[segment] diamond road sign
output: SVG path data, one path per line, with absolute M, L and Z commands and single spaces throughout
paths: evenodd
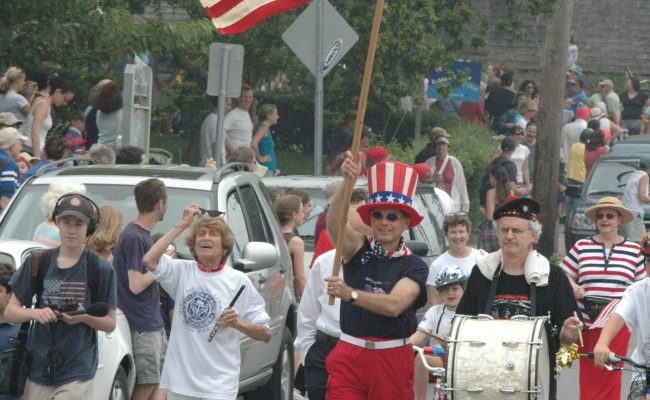
M 322 44 L 323 56 L 321 60 L 317 60 L 317 53 L 318 1 L 313 1 L 284 33 L 281 37 L 313 75 L 317 72 L 320 68 L 324 77 L 333 68 L 358 40 L 358 36 L 354 30 L 327 0 L 322 0 L 324 20 Z

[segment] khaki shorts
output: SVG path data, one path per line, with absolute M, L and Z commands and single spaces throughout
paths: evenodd
M 136 373 L 136 384 L 160 384 L 160 377 L 164 362 L 167 348 L 167 340 L 165 330 L 161 330 L 152 332 L 141 332 L 131 331 L 133 351 L 135 361 Z
M 26 391 L 27 395 L 25 398 L 29 400 L 47 399 L 56 400 L 86 400 L 91 398 L 91 387 L 92 381 L 75 381 L 59 386 L 47 386 L 38 384 L 28 380 L 26 386 Z

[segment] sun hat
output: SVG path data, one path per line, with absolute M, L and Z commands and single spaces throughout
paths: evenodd
M 415 170 L 409 165 L 398 162 L 381 162 L 371 167 L 368 172 L 368 184 L 369 202 L 358 207 L 357 210 L 362 220 L 366 225 L 371 226 L 371 212 L 378 207 L 389 207 L 397 209 L 405 213 L 410 217 L 409 228 L 416 226 L 423 220 L 423 216 L 419 214 L 417 210 L 412 207 L 412 201 L 418 181 L 418 176 Z
M 434 145 L 436 145 L 440 143 L 444 143 L 448 145 L 450 144 L 449 138 L 445 136 L 441 135 L 435 139 Z
M 604 111 L 600 108 L 598 107 L 594 107 L 592 108 L 591 109 L 591 116 L 590 121 L 599 120 L 606 116 Z
M 12 126 L 16 124 L 22 124 L 23 122 L 16 118 L 15 114 L 11 112 L 1 112 L 0 115 L 0 125 L 8 126 Z
M 595 220 L 597 211 L 601 209 L 606 208 L 612 209 L 618 212 L 622 217 L 622 223 L 626 224 L 634 219 L 634 215 L 630 210 L 623 206 L 621 200 L 615 197 L 609 196 L 601 197 L 596 204 L 586 209 L 584 213 L 586 217 L 592 220 Z
M 0 146 L 8 146 L 21 141 L 27 141 L 27 137 L 23 135 L 16 129 L 12 127 L 7 127 L 0 130 Z

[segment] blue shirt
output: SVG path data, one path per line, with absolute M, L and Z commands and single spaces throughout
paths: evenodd
M 270 156 L 272 160 L 265 162 L 261 162 L 261 164 L 269 168 L 269 170 L 274 171 L 277 169 L 277 160 L 276 155 L 274 149 L 274 142 L 269 129 L 267 131 L 262 139 L 259 143 L 259 151 L 261 156 Z
M 12 197 L 16 190 L 17 185 L 18 173 L 17 164 L 5 150 L 0 150 L 0 164 L 2 164 L 2 171 L 0 177 L 0 197 Z

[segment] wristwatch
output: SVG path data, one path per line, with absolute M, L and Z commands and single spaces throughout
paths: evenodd
M 357 290 L 353 290 L 350 295 L 349 303 L 351 304 L 355 302 L 358 298 L 358 294 L 359 295 Z

